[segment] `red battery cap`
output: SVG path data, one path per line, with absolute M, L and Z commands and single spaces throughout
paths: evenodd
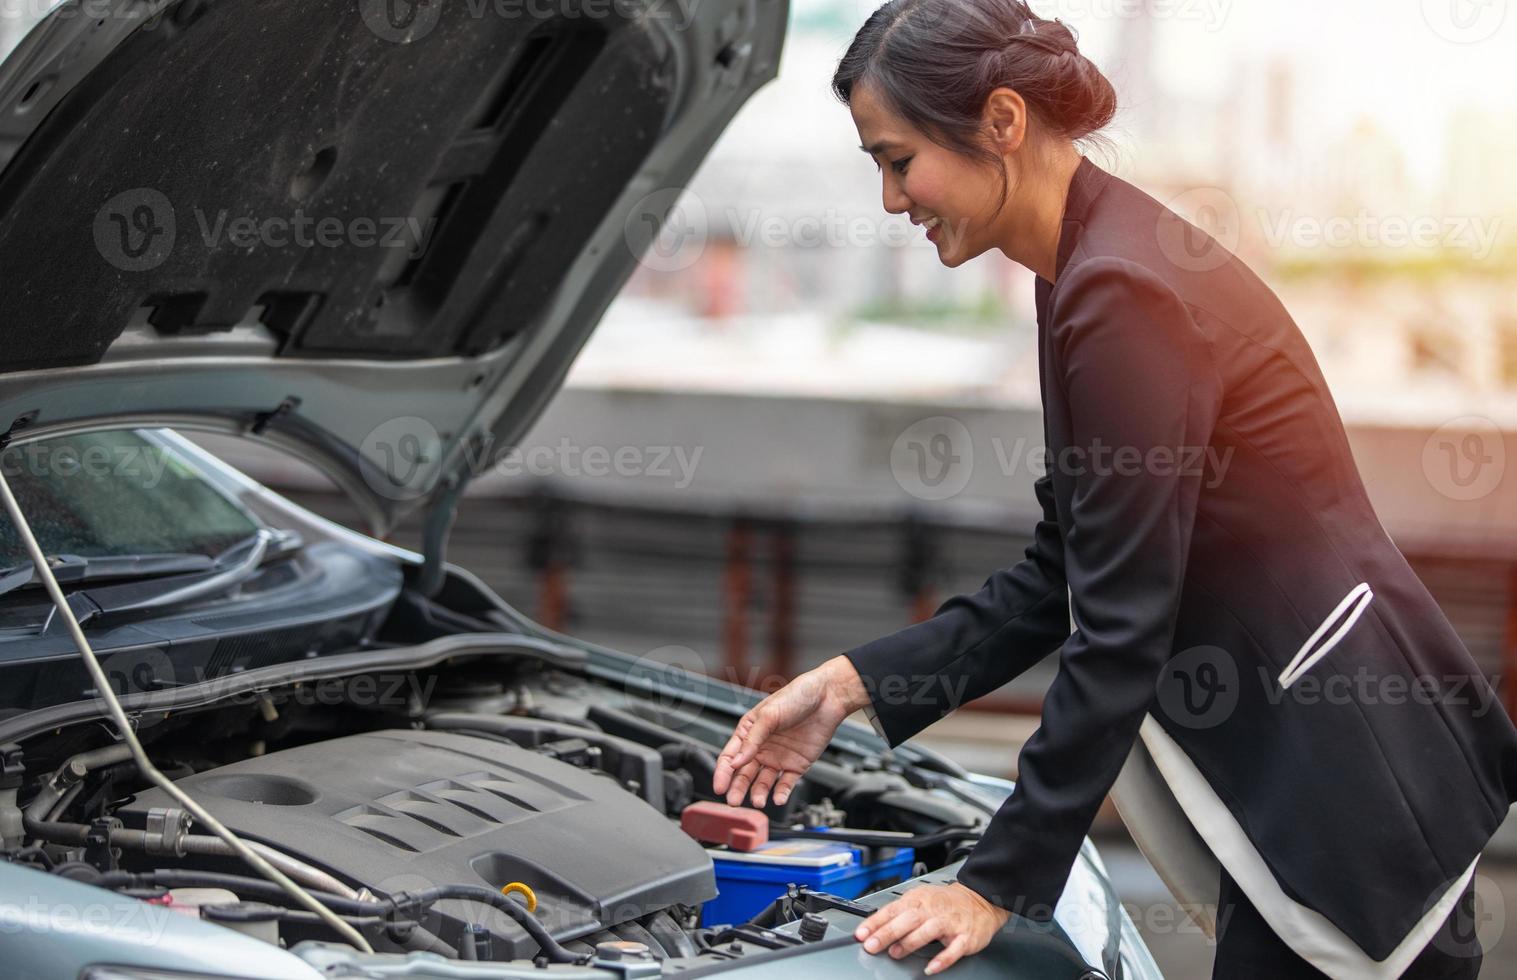
M 714 801 L 699 801 L 688 806 L 681 812 L 681 829 L 701 843 L 724 844 L 737 851 L 752 851 L 769 841 L 769 819 L 763 812 L 751 808 L 737 807 Z

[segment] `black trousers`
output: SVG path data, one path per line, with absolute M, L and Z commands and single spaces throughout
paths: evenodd
M 1293 952 L 1269 927 L 1224 869 L 1221 874 L 1217 919 L 1218 927 L 1212 980 L 1318 980 L 1327 976 Z M 1483 952 L 1475 931 L 1476 915 L 1473 879 L 1442 926 L 1402 975 L 1403 980 L 1462 980 L 1479 976 Z

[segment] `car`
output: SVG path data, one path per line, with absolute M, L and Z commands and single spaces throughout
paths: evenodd
M 54 9 L 0 66 L 0 315 L 12 344 L 0 380 L 0 474 L 19 515 L 0 524 L 0 914 L 8 975 L 116 980 L 355 977 L 914 976 L 934 947 L 898 961 L 866 954 L 852 936 L 858 921 L 914 884 L 949 880 L 1012 787 L 909 742 L 891 750 L 868 726 L 849 721 L 783 807 L 727 808 L 710 792 L 715 753 L 760 692 L 559 634 L 531 621 L 445 555 L 451 516 L 480 459 L 529 428 L 701 159 L 743 101 L 775 73 L 788 10 L 779 0 L 528 5 L 114 0 Z M 1013 918 L 987 949 L 953 967 L 961 977 L 1148 978 L 1160 975 L 1087 840 L 1051 924 Z M 191 439 L 194 432 L 233 434 L 317 466 L 353 498 L 375 536 L 360 534 L 283 498 Z M 383 543 L 383 532 L 414 511 L 426 514 L 420 553 Z M 387 223 L 404 247 L 379 244 Z

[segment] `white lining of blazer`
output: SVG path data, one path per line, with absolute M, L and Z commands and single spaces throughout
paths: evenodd
M 1287 688 L 1306 671 L 1330 651 L 1356 622 L 1374 596 L 1367 583 L 1361 582 L 1351 589 L 1304 643 L 1277 678 L 1282 690 Z M 1356 604 L 1344 622 L 1322 645 L 1308 656 L 1308 652 L 1321 638 L 1333 622 L 1337 620 L 1351 604 Z
M 1401 975 L 1442 926 L 1475 873 L 1479 854 L 1406 934 L 1394 950 L 1383 960 L 1373 960 L 1352 940 L 1322 914 L 1288 897 L 1240 825 L 1190 758 L 1149 713 L 1143 719 L 1139 734 L 1157 769 L 1194 828 L 1206 828 L 1203 839 L 1261 917 L 1294 952 L 1334 980 L 1393 980 Z

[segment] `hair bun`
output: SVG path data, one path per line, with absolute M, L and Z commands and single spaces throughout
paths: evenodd
M 1040 131 L 1076 142 L 1093 136 L 1114 118 L 1118 102 L 1113 87 L 1096 66 L 1078 50 L 1078 34 L 1062 20 L 1037 17 L 1024 0 L 887 0 L 862 25 L 834 73 L 832 87 L 839 99 L 849 104 L 855 85 L 868 84 L 904 121 L 949 147 L 998 166 L 1002 158 L 982 144 L 982 115 L 989 93 L 1003 86 L 1021 94 Z
M 1033 16 L 1024 21 L 1020 31 L 1010 39 L 1015 42 L 1024 42 L 1056 56 L 1068 54 L 1079 54 L 1076 34 L 1058 18 L 1048 20 Z M 1044 25 L 1052 25 L 1052 29 L 1046 29 Z

